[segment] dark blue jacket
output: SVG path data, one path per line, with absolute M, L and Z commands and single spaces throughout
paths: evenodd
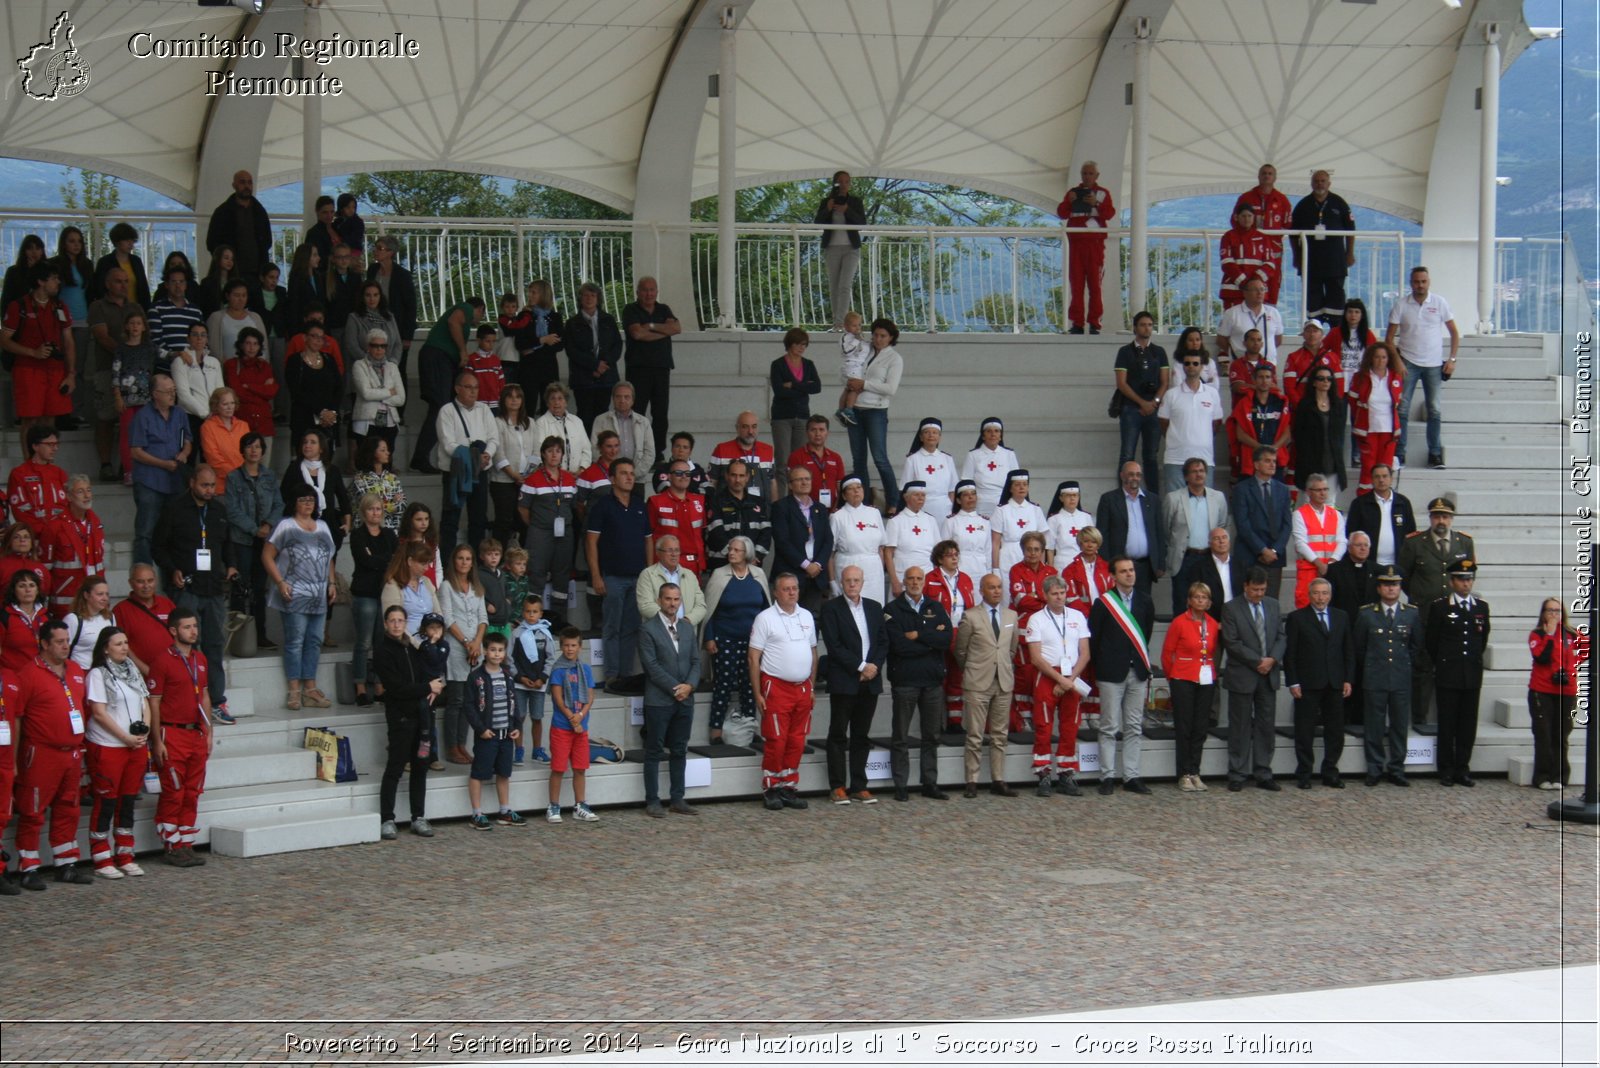
M 1281 568 L 1286 565 L 1292 524 L 1292 514 L 1289 490 L 1285 484 L 1275 479 L 1269 481 L 1270 509 L 1264 507 L 1260 487 L 1260 480 L 1252 476 L 1237 483 L 1232 492 L 1231 509 L 1237 530 L 1238 544 L 1243 556 L 1252 564 L 1258 563 L 1259 554 L 1268 547 L 1276 551 L 1277 560 L 1273 567 Z
M 910 687 L 923 688 L 941 684 L 946 672 L 945 654 L 952 646 L 954 635 L 948 614 L 941 604 L 925 592 L 919 611 L 915 610 L 903 594 L 889 601 L 884 610 L 885 625 L 890 643 L 890 681 L 892 687 Z M 913 639 L 906 636 L 912 633 L 918 636 Z
M 861 598 L 868 632 L 868 649 L 862 651 L 860 634 L 852 617 L 849 604 L 845 597 L 839 596 L 825 602 L 819 615 L 821 637 L 826 650 L 822 663 L 830 693 L 844 695 L 882 693 L 883 671 L 888 649 L 888 642 L 883 605 L 868 598 Z M 878 674 L 871 680 L 861 681 L 859 666 L 863 660 L 878 666 Z
M 809 559 L 821 565 L 821 570 L 815 578 L 805 576 L 802 565 L 807 557 L 805 547 L 808 534 L 805 519 L 793 498 L 785 496 L 773 505 L 771 519 L 775 564 L 768 569 L 773 578 L 785 571 L 793 572 L 799 579 L 802 593 L 809 587 L 825 593 L 829 587 L 829 564 L 833 550 L 833 541 L 828 511 L 813 499 L 811 513 L 813 550 Z

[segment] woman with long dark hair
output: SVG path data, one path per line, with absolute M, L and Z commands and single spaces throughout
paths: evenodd
M 894 347 L 899 337 L 899 330 L 892 320 L 880 317 L 871 324 L 870 347 L 862 379 L 849 379 L 845 385 L 860 391 L 854 411 L 856 420 L 847 427 L 851 453 L 851 473 L 862 480 L 864 489 L 870 489 L 870 476 L 867 469 L 869 452 L 880 479 L 880 488 L 887 515 L 893 512 L 900 497 L 887 444 L 889 407 L 900 386 L 905 361 Z M 944 511 L 940 505 L 935 511 Z
M 234 249 L 224 243 L 211 250 L 211 264 L 198 289 L 196 301 L 203 315 L 209 318 L 215 312 L 223 308 L 226 302 L 226 290 L 229 284 L 241 278 L 236 268 L 236 259 Z
M 357 511 L 359 521 L 353 528 L 350 541 L 353 566 L 351 585 L 355 646 L 352 665 L 356 703 L 363 707 L 373 702 L 367 691 L 369 680 L 369 660 L 379 617 L 382 588 L 399 542 L 397 535 L 384 525 L 384 502 L 377 494 L 367 494 L 360 498 Z
M 513 383 L 504 388 L 495 414 L 498 439 L 494 467 L 491 472 L 489 489 L 494 513 L 492 534 L 503 546 L 522 545 L 527 529 L 517 507 L 522 483 L 539 463 L 539 438 L 526 403 L 526 394 L 520 385 Z M 513 605 L 513 611 L 520 614 L 520 605 Z
M 1335 392 L 1335 370 L 1326 366 L 1315 366 L 1306 389 L 1292 416 L 1291 435 L 1296 447 L 1295 485 L 1303 491 L 1309 478 L 1317 473 L 1330 479 L 1334 498 L 1347 486 L 1343 448 L 1347 406 Z
M 1559 598 L 1547 598 L 1542 603 L 1539 618 L 1528 638 L 1532 664 L 1528 693 L 1528 700 L 1534 744 L 1534 764 L 1533 785 L 1541 790 L 1560 790 L 1570 782 L 1569 741 L 1579 686 L 1578 676 L 1589 656 L 1589 638 L 1568 623 L 1565 605 Z
M 409 774 L 410 831 L 420 837 L 433 837 L 433 831 L 425 816 L 426 775 L 429 768 L 442 769 L 432 753 L 432 703 L 444 691 L 444 679 L 431 678 L 408 632 L 406 610 L 396 604 L 384 613 L 382 636 L 377 639 L 375 665 L 384 703 L 388 738 L 387 756 L 380 786 L 381 839 L 391 840 L 397 837 L 395 804 L 401 774 Z
M 142 789 L 147 762 L 150 710 L 148 687 L 132 656 L 126 633 L 116 626 L 102 628 L 94 645 L 86 683 L 86 702 L 90 716 L 86 734 L 86 752 L 93 802 L 90 817 L 90 850 L 96 876 L 111 880 L 146 874 L 135 861 L 134 809 Z
M 407 497 L 399 476 L 392 466 L 392 452 L 388 441 L 381 436 L 369 436 L 360 440 L 356 456 L 356 472 L 352 481 L 352 496 L 358 500 L 368 495 L 376 496 L 383 505 L 383 526 L 398 535 L 402 525 L 402 516 L 407 507 Z
M 27 234 L 22 238 L 14 264 L 6 269 L 0 295 L 0 314 L 14 302 L 29 294 L 33 288 L 32 272 L 35 266 L 46 258 L 46 247 L 42 238 L 35 234 Z
M 343 378 L 338 366 L 330 354 L 324 351 L 326 332 L 321 323 L 308 323 L 304 333 L 305 347 L 300 352 L 287 356 L 284 376 L 290 399 L 290 429 L 292 434 L 301 435 L 314 430 L 326 436 L 328 447 L 325 451 L 330 462 L 340 436 L 339 412 L 343 398 Z
M 39 577 L 32 570 L 21 570 L 13 575 L 5 589 L 4 604 L 0 606 L 0 665 L 8 674 L 21 671 L 39 655 L 38 629 L 48 618 L 48 612 Z

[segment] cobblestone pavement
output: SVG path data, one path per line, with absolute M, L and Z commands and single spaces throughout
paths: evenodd
M 332 1056 L 285 1052 L 286 1032 L 319 1040 L 374 1034 L 396 1041 L 388 1060 L 450 1060 L 447 1034 L 519 1036 L 645 1029 L 646 1043 L 685 1031 L 724 1035 L 751 1021 L 876 1021 L 998 1018 L 1594 962 L 1596 941 L 1596 839 L 1592 828 L 1559 829 L 1542 815 L 1549 796 L 1496 781 L 1445 791 L 1426 778 L 1409 790 L 1353 784 L 1345 790 L 1184 794 L 1158 783 L 1154 797 L 934 800 L 768 813 L 752 802 L 706 804 L 699 819 L 648 820 L 639 809 L 602 811 L 602 822 L 475 832 L 459 821 L 440 826 L 438 837 L 248 860 L 213 857 L 205 869 L 173 870 L 150 858 L 148 877 L 0 899 L 9 976 L 1 1002 L 0 1059 L 7 1063 L 366 1059 L 383 1046 Z M 411 1034 L 438 1032 L 438 1048 L 411 1053 Z M 106 1024 L 106 1019 L 211 1022 Z M 662 1021 L 720 1021 L 671 1028 Z

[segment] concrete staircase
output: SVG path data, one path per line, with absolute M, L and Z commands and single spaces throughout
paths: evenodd
M 1417 419 L 1400 488 L 1421 511 L 1436 494 L 1451 493 L 1459 504 L 1457 528 L 1475 536 L 1482 571 L 1476 588 L 1492 604 L 1494 626 L 1474 767 L 1486 773 L 1509 772 L 1516 781 L 1532 752 L 1525 698 L 1528 665 L 1524 639 L 1544 596 L 1573 597 L 1576 542 L 1566 522 L 1579 498 L 1567 487 L 1569 448 L 1562 415 L 1570 408 L 1570 385 L 1554 376 L 1556 339 L 1539 335 L 1465 339 L 1460 372 L 1444 389 L 1446 471 L 1427 470 L 1422 422 Z M 288 711 L 283 708 L 284 678 L 277 657 L 229 657 L 229 701 L 239 725 L 220 728 L 201 811 L 202 835 L 219 852 L 243 856 L 369 841 L 377 836 L 377 790 L 387 742 L 381 708 Z M 891 411 L 890 452 L 897 469 L 921 417 L 936 414 L 946 422 L 945 448 L 959 459 L 972 447 L 981 418 L 997 414 L 1007 422 L 1007 440 L 1032 472 L 1036 499 L 1044 504 L 1057 481 L 1071 476 L 1083 482 L 1086 508 L 1115 483 L 1117 426 L 1104 415 L 1114 351 L 1126 338 L 903 334 L 899 340 L 907 371 Z M 700 458 L 732 433 L 733 414 L 744 408 L 767 412 L 767 369 L 782 350 L 777 335 L 700 333 L 679 338 L 671 425 L 695 433 Z M 96 485 L 97 508 L 109 530 L 113 594 L 125 595 L 132 531 L 132 492 L 120 486 Z M 361 777 L 352 785 L 316 782 L 311 754 L 301 747 L 305 728 L 326 725 L 349 737 Z M 750 797 L 760 792 L 759 756 L 708 760 L 709 785 L 692 789 L 694 798 Z M 600 805 L 638 804 L 643 792 L 637 764 L 592 768 L 589 797 Z M 350 612 L 340 606 L 329 631 L 339 647 L 325 652 L 318 676 L 326 692 L 349 699 Z M 603 696 L 596 704 L 594 733 L 633 749 L 642 745 L 627 700 Z M 464 767 L 430 775 L 428 815 L 447 818 L 468 813 Z M 545 767 L 529 763 L 513 775 L 513 803 L 526 811 L 546 803 Z M 810 352 L 827 383 L 813 410 L 832 412 L 837 366 L 833 335 L 816 335 Z M 88 431 L 65 433 L 58 461 L 72 472 L 98 469 Z M 1156 779 L 1174 774 L 1171 742 L 1146 740 L 1145 773 Z M 407 495 L 439 507 L 438 480 L 406 474 Z M 820 747 L 801 768 L 804 789 L 823 790 L 826 780 Z M 139 848 L 155 848 L 152 798 L 138 808 Z M 1008 777 L 1026 780 L 1032 757 L 1025 747 L 1012 745 L 1007 756 Z M 941 781 L 960 782 L 960 748 L 941 749 Z M 1213 741 L 1204 758 L 1208 775 L 1225 769 L 1225 747 Z M 1291 742 L 1282 737 L 1273 765 L 1282 774 L 1293 770 Z M 15 434 L 0 435 L 0 466 L 17 459 Z M 1343 766 L 1348 773 L 1363 770 L 1359 744 L 1347 744 Z M 887 698 L 873 721 L 875 738 L 890 734 Z M 288 457 L 287 433 L 280 430 L 274 452 L 280 470 Z M 812 736 L 825 734 L 826 700 L 820 702 Z M 411 428 L 404 428 L 396 454 L 409 458 Z M 836 429 L 830 444 L 849 459 L 845 435 Z M 1278 723 L 1292 720 L 1286 693 L 1279 700 Z M 692 742 L 703 743 L 709 730 L 702 712 Z M 1574 763 L 1581 769 L 1582 731 L 1574 734 Z M 1163 585 L 1156 598 L 1164 610 L 1170 594 Z

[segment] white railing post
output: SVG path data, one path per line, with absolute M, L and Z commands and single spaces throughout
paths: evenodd
M 1139 16 L 1135 19 L 1131 130 L 1132 143 L 1130 192 L 1131 198 L 1131 221 L 1128 281 L 1128 310 L 1130 317 L 1146 307 L 1148 291 L 1148 202 L 1146 186 L 1148 163 L 1147 119 L 1149 96 L 1151 41 L 1149 19 Z
M 441 316 L 449 305 L 446 293 L 447 236 L 448 228 L 441 227 L 436 242 L 436 277 L 438 296 L 438 312 Z
M 1013 321 L 1012 326 L 1013 333 L 1022 333 L 1020 310 L 1020 272 L 1019 265 L 1020 239 L 1012 239 L 1009 243 L 1011 247 L 1011 284 Z
M 791 319 L 794 326 L 802 326 L 801 309 L 801 298 L 802 294 L 801 275 L 802 248 L 798 226 L 790 225 L 793 253 L 791 291 L 792 313 Z
M 1058 235 L 1061 251 L 1061 297 L 1059 311 L 1061 332 L 1066 332 L 1068 311 L 1072 295 L 1070 291 L 1071 285 L 1070 281 L 1069 244 L 1065 222 L 1059 226 Z
M 591 258 L 591 231 L 586 229 L 582 233 L 580 240 L 579 280 L 580 284 L 591 280 L 590 274 Z
M 870 245 L 869 256 L 870 276 L 869 285 L 871 308 L 869 322 L 881 317 L 880 308 L 881 303 L 880 276 L 881 267 L 880 242 L 878 238 L 872 237 Z
M 1212 311 L 1211 296 L 1214 291 L 1213 268 L 1211 253 L 1212 248 L 1208 231 L 1201 231 L 1202 257 L 1204 265 L 1204 289 L 1201 295 L 1201 304 L 1205 325 L 1205 329 L 1209 332 L 1213 325 L 1211 315 Z
M 530 278 L 528 268 L 526 242 L 526 237 L 522 220 L 518 220 L 514 230 L 514 237 L 516 241 L 516 276 L 511 287 L 511 291 L 521 294 L 525 292 L 525 287 Z
M 1167 330 L 1167 321 L 1165 315 L 1165 299 L 1166 287 L 1165 283 L 1167 262 L 1167 244 L 1163 242 L 1157 246 L 1155 287 L 1156 301 L 1156 314 L 1158 329 L 1164 334 Z
M 1501 50 L 1499 44 L 1500 36 L 1498 23 L 1490 22 L 1484 25 L 1484 52 L 1480 106 L 1481 137 L 1480 147 L 1477 279 L 1479 314 L 1477 333 L 1492 334 L 1495 329 L 1490 310 L 1494 299 L 1494 272 L 1498 111 Z
M 737 136 L 736 113 L 736 15 L 733 6 L 724 7 L 721 18 L 720 65 L 717 83 L 718 89 L 718 328 L 728 330 L 736 329 L 738 324 L 737 299 L 737 271 L 736 192 L 735 187 Z
M 930 333 L 935 331 L 936 324 L 935 291 L 937 280 L 937 253 L 936 234 L 933 228 L 927 230 L 928 246 L 927 297 L 928 310 L 926 331 Z

